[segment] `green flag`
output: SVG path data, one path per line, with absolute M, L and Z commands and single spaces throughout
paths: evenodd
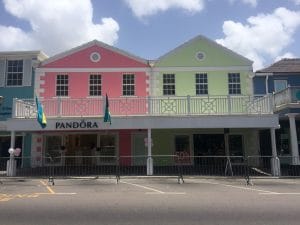
M 39 124 L 40 124 L 42 128 L 45 128 L 47 124 L 47 122 L 45 114 L 43 110 L 43 108 L 36 95 L 36 99 L 37 113 L 37 120 Z
M 104 122 L 109 122 L 111 126 L 111 117 L 109 109 L 109 103 L 107 94 L 106 93 L 105 107 Z

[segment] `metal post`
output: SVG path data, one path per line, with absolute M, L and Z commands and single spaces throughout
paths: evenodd
M 147 141 L 148 147 L 147 145 L 148 150 L 147 163 L 147 175 L 153 175 L 153 166 L 152 149 L 152 145 L 151 134 L 151 130 L 150 128 L 146 130 L 148 131 L 147 135 Z

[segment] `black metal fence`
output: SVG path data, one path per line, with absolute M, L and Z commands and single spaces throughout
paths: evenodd
M 16 159 L 16 167 L 13 176 L 32 177 L 54 177 L 99 176 L 111 176 L 119 178 L 122 176 L 144 176 L 148 175 L 161 176 L 176 176 L 180 177 L 189 175 L 206 176 L 222 176 L 244 177 L 247 179 L 268 176 L 300 176 L 300 167 L 299 158 L 287 156 L 276 159 L 270 156 L 250 156 L 246 157 L 236 156 L 187 156 L 181 157 L 177 155 L 154 155 L 150 157 L 144 156 L 77 156 L 55 157 L 46 157 L 42 158 L 37 162 L 30 158 L 25 157 Z M 4 177 L 8 175 L 7 166 L 7 162 L 13 159 L 7 158 L 0 158 L 0 176 Z M 149 164 L 148 168 L 154 168 L 150 171 L 147 171 L 147 163 Z

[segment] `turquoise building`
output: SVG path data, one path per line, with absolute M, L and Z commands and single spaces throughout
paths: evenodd
M 48 57 L 42 51 L 18 51 L 14 52 L 0 52 L 0 100 L 1 98 L 0 107 L 0 157 L 9 157 L 8 149 L 11 147 L 22 149 L 22 158 L 30 157 L 31 136 L 22 132 L 11 133 L 7 128 L 7 120 L 12 119 L 14 112 L 15 114 L 13 100 L 15 98 L 25 99 L 34 97 L 34 89 L 35 69 L 39 64 L 42 61 Z M 19 161 L 20 167 L 23 162 Z M 1 162 L 2 168 L 5 163 Z

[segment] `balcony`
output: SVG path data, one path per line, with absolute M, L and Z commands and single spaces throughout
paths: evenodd
M 115 117 L 138 116 L 185 116 L 189 115 L 193 116 L 210 115 L 249 115 L 272 114 L 272 100 L 271 96 L 195 96 L 173 97 L 131 97 L 109 98 L 109 107 L 111 115 Z M 47 118 L 68 117 L 97 117 L 104 115 L 105 98 L 86 98 L 82 99 L 60 98 L 53 99 L 40 99 L 41 104 L 42 104 Z M 14 99 L 13 108 L 13 118 L 36 118 L 36 105 L 34 99 Z
M 277 111 L 288 108 L 300 108 L 300 87 L 298 86 L 291 86 L 293 87 L 289 87 L 281 91 L 274 93 L 274 111 Z

